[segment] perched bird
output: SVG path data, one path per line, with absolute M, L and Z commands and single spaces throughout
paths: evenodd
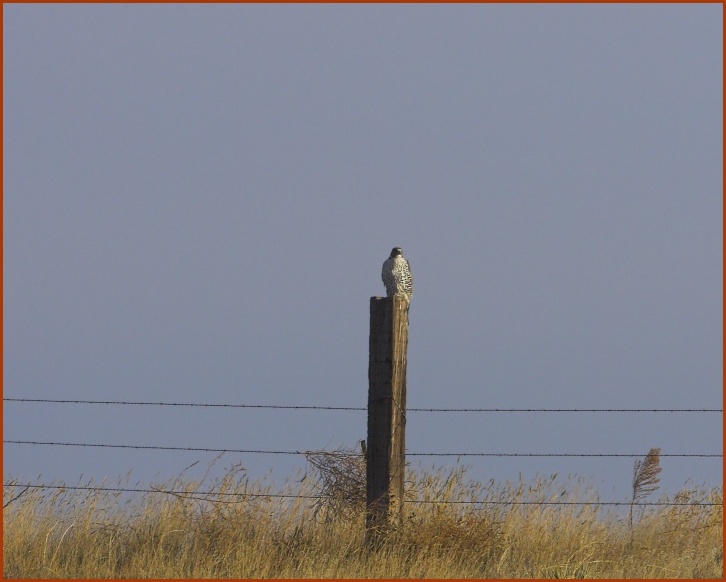
M 397 294 L 405 295 L 409 301 L 413 291 L 413 278 L 410 269 L 409 262 L 403 257 L 401 248 L 395 246 L 392 250 L 389 258 L 383 263 L 382 270 L 382 279 L 386 289 L 388 298 Z

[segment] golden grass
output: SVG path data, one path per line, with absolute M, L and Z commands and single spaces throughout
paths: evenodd
M 720 578 L 723 574 L 722 506 L 637 507 L 632 530 L 626 508 L 612 510 L 596 505 L 487 504 L 471 506 L 463 501 L 598 502 L 598 495 L 580 479 L 537 478 L 533 483 L 482 483 L 469 480 L 464 469 L 422 471 L 409 475 L 408 488 L 417 499 L 436 503 L 407 503 L 405 523 L 377 550 L 366 550 L 364 542 L 364 511 L 354 499 L 343 512 L 340 499 L 316 505 L 311 499 L 264 497 L 274 490 L 262 482 L 251 482 L 236 468 L 223 479 L 205 487 L 179 477 L 157 487 L 187 493 L 178 496 L 141 492 L 130 497 L 109 491 L 50 490 L 24 490 L 17 486 L 4 488 L 4 577 L 21 578 L 434 578 Z M 677 501 L 722 503 L 722 491 L 693 487 L 678 494 Z M 292 495 L 314 495 L 321 491 L 321 482 L 309 476 L 303 482 L 289 482 L 281 492 Z M 129 487 L 128 483 L 103 484 L 98 487 Z M 199 495 L 201 491 L 214 491 L 213 495 Z

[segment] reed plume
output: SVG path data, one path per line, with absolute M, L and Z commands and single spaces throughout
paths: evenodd
M 658 489 L 658 485 L 660 480 L 659 475 L 661 471 L 660 462 L 660 448 L 651 448 L 647 454 L 644 460 L 636 460 L 634 464 L 632 487 L 632 498 L 630 506 L 629 517 L 631 532 L 633 527 L 633 511 L 635 504 L 643 499 L 653 492 Z

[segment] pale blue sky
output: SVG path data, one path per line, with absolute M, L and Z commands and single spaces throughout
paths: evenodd
M 4 5 L 4 397 L 225 403 L 364 406 L 367 400 L 368 297 L 383 294 L 379 266 L 397 244 L 411 261 L 417 287 L 411 309 L 408 388 L 409 407 L 722 408 L 723 6 L 719 5 L 26 5 Z M 222 448 L 294 450 L 352 446 L 366 434 L 366 412 L 135 408 L 5 403 L 4 439 Z M 408 452 L 547 452 L 602 453 L 721 453 L 722 415 L 408 414 Z M 132 474 L 141 481 L 171 477 L 198 459 L 199 476 L 214 454 L 5 445 L 3 474 L 29 481 Z M 556 472 L 592 477 L 607 498 L 627 495 L 633 459 L 516 459 L 469 459 L 473 477 L 502 480 Z M 673 492 L 687 481 L 721 484 L 721 459 L 663 459 L 662 483 Z M 241 462 L 252 476 L 290 474 L 304 460 L 285 456 L 225 455 L 220 466 Z M 455 459 L 410 459 L 415 463 L 455 463 Z

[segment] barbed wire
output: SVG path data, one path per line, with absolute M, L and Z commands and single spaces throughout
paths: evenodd
M 3 484 L 4 487 L 10 487 L 44 489 L 77 490 L 111 492 L 148 493 L 161 493 L 181 496 L 186 495 L 205 496 L 209 497 L 214 496 L 247 497 L 259 498 L 260 497 L 300 499 L 320 499 L 324 496 L 316 495 L 306 495 L 270 493 L 229 492 L 217 491 L 170 490 L 159 488 L 141 488 L 109 487 L 78 486 L 16 483 L 12 482 Z
M 8 398 L 4 398 L 3 402 L 40 403 L 67 404 L 105 405 L 142 406 L 173 407 L 230 408 L 276 409 L 299 410 L 326 410 L 349 411 L 365 411 L 366 407 L 326 406 L 302 405 L 270 405 L 215 403 L 163 402 L 143 401 L 115 401 L 48 399 Z
M 136 401 L 84 400 L 27 398 L 3 398 L 3 402 L 100 405 L 145 406 L 176 407 L 229 408 L 273 409 L 290 410 L 322 410 L 345 411 L 366 411 L 367 407 L 303 405 L 279 405 L 215 403 L 166 402 Z M 421 408 L 411 407 L 406 412 L 456 412 L 513 413 L 722 413 L 724 409 L 708 408 Z
M 367 411 L 364 407 L 292 405 L 223 404 L 201 403 L 124 401 L 80 400 L 24 398 L 4 398 L 3 402 L 97 405 L 232 408 L 301 410 Z M 80 443 L 27 440 L 3 440 L 4 444 L 125 449 L 224 453 L 275 455 L 306 455 L 312 452 L 319 453 L 339 454 L 341 452 L 286 450 L 240 449 L 224 448 L 167 446 L 90 443 Z M 409 408 L 407 412 L 559 413 L 708 413 L 723 412 L 722 409 L 694 408 L 651 409 L 637 408 L 441 408 Z M 170 491 L 156 488 L 123 488 L 64 486 L 29 484 L 4 484 L 5 487 L 13 486 L 35 488 L 85 490 L 136 493 L 163 493 L 201 499 L 205 496 L 226 495 L 253 497 L 304 499 L 321 500 L 324 496 L 259 493 L 241 493 Z M 604 458 L 640 458 L 643 454 L 615 453 L 499 453 L 467 452 L 406 452 L 407 457 L 495 457 Z M 486 505 L 579 505 L 630 506 L 631 502 L 571 502 L 567 501 L 547 502 L 523 501 L 448 501 L 406 500 L 406 503 L 461 504 Z M 697 505 L 710 506 L 723 505 L 718 503 L 691 503 L 641 502 L 633 506 L 658 506 Z M 701 454 L 663 453 L 660 457 L 695 458 L 722 458 L 723 454 Z
M 128 493 L 158 493 L 179 496 L 213 497 L 218 496 L 264 498 L 297 499 L 325 499 L 324 495 L 312 495 L 269 493 L 230 492 L 218 491 L 207 491 L 169 490 L 161 488 L 143 488 L 105 487 L 34 484 L 10 482 L 2 485 L 6 488 L 46 489 L 63 490 L 73 490 Z M 505 500 L 450 500 L 446 501 L 426 500 L 415 500 L 405 499 L 404 503 L 418 504 L 453 505 L 500 505 L 595 506 L 699 506 L 709 507 L 714 506 L 722 506 L 724 503 L 708 502 L 649 502 L 583 501 L 527 501 Z
M 327 451 L 274 450 L 213 448 L 199 447 L 160 446 L 92 443 L 79 443 L 44 441 L 12 440 L 4 440 L 2 444 L 12 444 L 46 446 L 81 447 L 152 450 L 204 452 L 285 455 L 304 455 L 313 452 L 321 453 Z M 406 456 L 471 457 L 554 457 L 562 458 L 567 457 L 585 458 L 589 457 L 602 458 L 638 458 L 643 456 L 642 454 L 616 453 L 492 453 L 470 452 L 406 452 Z M 661 453 L 659 457 L 684 458 L 722 458 L 722 454 Z M 339 453 L 335 451 L 331 453 Z
M 80 447 L 112 448 L 146 450 L 186 451 L 197 452 L 232 453 L 262 454 L 279 455 L 303 455 L 306 451 L 292 451 L 241 449 L 209 448 L 203 447 L 154 446 L 113 444 L 81 443 L 37 441 L 9 440 L 4 440 L 2 444 L 17 444 L 30 445 L 53 446 Z

